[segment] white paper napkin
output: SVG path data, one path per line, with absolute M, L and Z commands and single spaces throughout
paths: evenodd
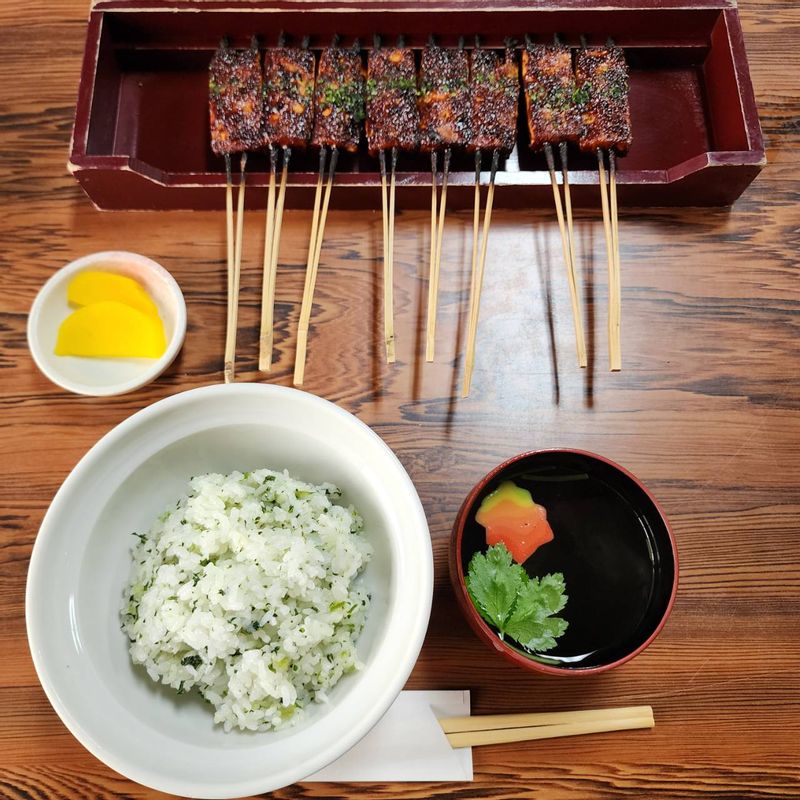
M 306 781 L 357 782 L 473 781 L 472 748 L 452 749 L 436 719 L 444 717 L 470 715 L 470 694 L 468 690 L 456 691 L 403 691 L 378 724 L 353 748 L 333 763 L 306 779 Z

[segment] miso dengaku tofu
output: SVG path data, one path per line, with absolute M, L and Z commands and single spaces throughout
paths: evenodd
M 304 148 L 311 138 L 314 116 L 314 74 L 315 60 L 312 52 L 306 49 L 281 47 L 266 50 L 264 64 L 263 140 L 265 145 L 293 148 Z
M 258 48 L 238 49 L 222 47 L 217 50 L 209 66 L 209 97 L 211 144 L 213 152 L 218 155 L 224 155 L 258 149 L 262 142 L 262 129 L 263 81 Z
M 322 147 L 328 146 L 352 152 L 357 150 L 360 138 L 360 126 L 364 116 L 365 79 L 360 53 L 354 50 L 333 47 L 323 51 L 319 60 L 314 96 L 315 102 L 315 112 L 312 142 L 315 146 Z
M 480 150 L 508 152 L 512 150 L 516 142 L 519 87 L 518 67 L 513 52 L 509 47 L 502 58 L 494 50 L 476 49 L 472 51 L 470 83 L 470 138 L 468 144 L 469 150 Z
M 423 50 L 421 58 L 417 104 L 420 124 L 420 146 L 423 151 L 431 151 L 441 148 L 466 145 L 469 134 L 470 109 L 469 102 L 469 57 L 464 49 L 445 49 L 430 45 Z
M 560 45 L 529 44 L 522 52 L 522 78 L 531 148 L 538 149 L 545 145 L 579 140 L 582 129 L 580 95 L 577 87 L 570 48 Z
M 578 89 L 582 97 L 582 132 L 579 142 L 582 150 L 613 149 L 620 153 L 626 153 L 632 142 L 629 96 L 629 73 L 622 48 L 614 46 L 604 47 L 586 47 L 577 52 L 575 72 Z
M 369 151 L 373 156 L 380 151 L 395 148 L 406 150 L 416 149 L 419 143 L 419 116 L 416 103 L 417 80 L 414 55 L 412 49 L 399 47 L 388 47 L 371 50 L 368 56 L 367 77 L 366 132 Z

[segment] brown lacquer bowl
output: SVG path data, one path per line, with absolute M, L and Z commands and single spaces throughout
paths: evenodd
M 523 453 L 508 460 L 483 477 L 466 498 L 454 523 L 449 554 L 450 575 L 459 606 L 479 638 L 511 662 L 527 670 L 558 675 L 585 675 L 604 671 L 624 663 L 645 649 L 660 632 L 671 610 L 678 585 L 678 560 L 675 539 L 664 513 L 644 485 L 626 469 L 599 455 L 575 450 L 554 449 Z M 474 553 L 487 550 L 485 530 L 474 517 L 483 499 L 507 479 L 529 490 L 534 500 L 546 508 L 555 539 L 539 547 L 523 565 L 531 577 L 558 572 L 564 574 L 568 603 L 560 614 L 569 624 L 554 648 L 539 653 L 526 651 L 510 638 L 501 639 L 496 630 L 479 615 L 466 589 L 465 576 Z

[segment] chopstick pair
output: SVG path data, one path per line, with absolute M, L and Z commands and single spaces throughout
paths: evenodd
M 226 179 L 227 255 L 227 315 L 224 360 L 224 383 L 233 383 L 235 376 L 235 359 L 239 296 L 242 254 L 245 189 L 245 172 L 247 160 L 247 152 L 242 152 L 241 157 L 236 222 L 234 228 L 233 194 L 233 181 L 230 155 L 225 155 Z
M 538 740 L 606 732 L 652 728 L 655 724 L 652 707 L 647 706 L 576 711 L 457 717 L 439 719 L 441 726 L 453 748 Z

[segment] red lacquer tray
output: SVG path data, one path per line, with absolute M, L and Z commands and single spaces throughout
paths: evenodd
M 245 46 L 255 33 L 266 47 L 275 43 L 281 31 L 294 40 L 310 35 L 312 50 L 323 48 L 337 32 L 345 45 L 358 38 L 366 47 L 376 33 L 392 39 L 401 32 L 410 46 L 421 49 L 432 33 L 444 45 L 455 45 L 461 35 L 470 44 L 478 34 L 483 46 L 500 47 L 506 37 L 551 41 L 554 32 L 576 47 L 584 35 L 590 43 L 602 43 L 610 36 L 625 49 L 631 68 L 631 103 L 634 144 L 619 166 L 619 202 L 625 206 L 726 205 L 733 203 L 765 165 L 764 149 L 735 0 L 571 0 L 505 3 L 500 0 L 443 0 L 439 2 L 340 0 L 296 0 L 225 2 L 186 0 L 100 0 L 91 9 L 69 166 L 93 202 L 101 209 L 224 209 L 224 163 L 210 151 L 207 98 L 207 65 L 222 35 L 228 36 L 234 46 Z M 529 150 L 527 128 L 521 112 L 517 148 L 500 164 L 495 205 L 519 208 L 550 205 L 552 198 L 544 157 Z M 363 146 L 359 154 L 340 156 L 332 207 L 380 208 L 379 172 Z M 430 161 L 423 154 L 401 154 L 398 164 L 398 204 L 426 209 L 430 201 Z M 287 207 L 311 207 L 318 155 L 311 150 L 292 155 Z M 570 150 L 570 165 L 575 205 L 594 206 L 599 202 L 595 158 Z M 448 206 L 470 207 L 474 176 L 471 154 L 456 154 L 452 160 Z M 249 186 L 267 186 L 267 159 L 259 153 L 248 161 Z M 265 192 L 248 192 L 247 200 L 254 208 L 265 204 Z

